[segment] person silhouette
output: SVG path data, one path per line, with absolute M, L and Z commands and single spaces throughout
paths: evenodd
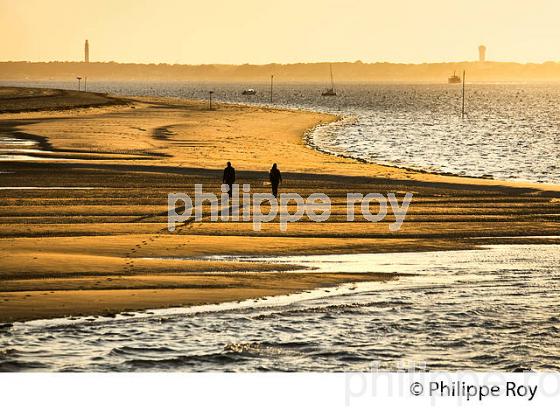
M 269 177 L 272 188 L 272 193 L 274 197 L 278 197 L 278 187 L 281 182 L 282 182 L 282 178 L 280 170 L 278 168 L 276 163 L 274 163 L 269 173 Z
M 232 192 L 232 186 L 235 182 L 236 177 L 235 176 L 235 168 L 232 167 L 231 162 L 227 161 L 227 166 L 224 170 L 223 175 L 223 183 L 228 185 L 228 194 L 231 198 Z

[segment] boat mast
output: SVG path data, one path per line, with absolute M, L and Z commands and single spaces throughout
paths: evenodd
M 330 68 L 331 84 L 331 90 L 335 91 L 334 90 L 334 84 L 332 68 L 332 63 L 330 64 Z
M 461 119 L 464 119 L 465 111 L 465 70 L 463 70 L 462 90 L 462 106 Z

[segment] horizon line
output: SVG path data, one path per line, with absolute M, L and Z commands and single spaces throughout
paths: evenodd
M 360 64 L 369 65 L 382 64 L 405 65 L 454 64 L 509 64 L 532 65 L 555 64 L 560 64 L 560 60 L 549 60 L 538 62 L 529 61 L 523 62 L 510 60 L 504 61 L 493 60 L 487 61 L 472 60 L 454 61 L 415 62 L 402 62 L 382 61 L 366 62 L 358 59 L 353 61 L 323 61 L 301 62 L 277 63 L 279 62 L 259 63 L 189 63 L 149 62 L 127 62 L 111 60 L 99 61 L 92 61 L 86 62 L 82 60 L 49 60 L 45 61 L 33 60 L 10 60 L 0 61 L 0 63 L 68 63 L 95 64 L 110 64 L 152 65 L 187 66 L 263 66 L 280 65 L 287 66 L 291 65 L 334 64 Z

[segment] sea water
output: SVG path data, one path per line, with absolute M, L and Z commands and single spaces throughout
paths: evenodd
M 383 370 L 401 370 L 410 369 L 440 371 L 468 370 L 487 371 L 560 370 L 560 318 L 560 245 L 506 245 L 476 250 L 414 253 L 305 256 L 283 257 L 245 257 L 240 259 L 272 264 L 295 263 L 303 270 L 333 272 L 367 272 L 397 275 L 391 280 L 350 284 L 284 296 L 205 306 L 154 310 L 110 317 L 94 317 L 46 320 L 15 324 L 10 328 L 0 330 L 0 371 L 369 371 L 372 367 Z M 212 259 L 236 260 L 240 257 L 216 255 Z
M 323 85 L 316 83 L 282 83 L 280 78 L 273 89 L 273 106 L 314 110 L 343 116 L 342 121 L 316 129 L 309 137 L 310 143 L 318 149 L 334 154 L 349 156 L 366 161 L 422 170 L 478 177 L 560 184 L 560 163 L 558 156 L 560 145 L 560 84 L 470 84 L 466 85 L 466 116 L 461 120 L 461 85 L 437 84 L 369 84 L 342 83 L 337 86 L 337 97 L 321 97 Z M 126 95 L 142 95 L 207 99 L 211 90 L 216 101 L 271 105 L 269 83 L 121 82 L 97 82 L 93 79 L 88 82 L 88 90 Z M 13 83 L 9 85 L 45 86 L 67 88 L 76 88 L 73 82 Z M 254 88 L 258 93 L 253 96 L 240 95 L 244 88 Z

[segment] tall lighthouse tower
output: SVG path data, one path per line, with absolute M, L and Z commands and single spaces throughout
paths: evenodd
M 482 45 L 480 45 L 478 49 L 479 51 L 479 62 L 485 62 L 486 58 L 486 46 Z
M 89 63 L 89 44 L 87 39 L 85 40 L 84 53 L 84 62 Z

